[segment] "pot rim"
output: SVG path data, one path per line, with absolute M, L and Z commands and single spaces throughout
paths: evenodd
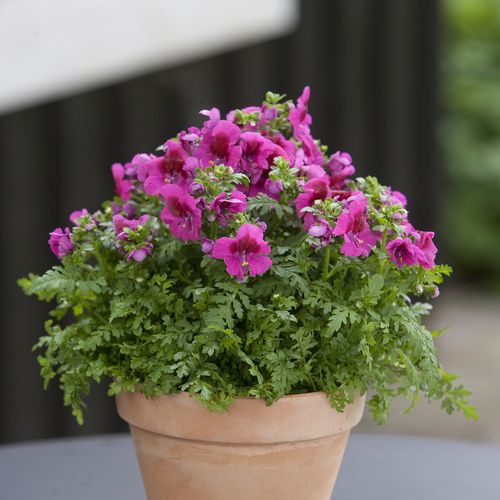
M 148 431 L 176 438 L 225 443 L 269 443 L 303 441 L 325 437 L 349 430 L 361 420 L 364 408 L 365 396 L 356 395 L 354 403 L 347 405 L 342 413 L 335 410 L 324 392 L 320 391 L 300 394 L 286 395 L 267 406 L 265 399 L 250 397 L 236 398 L 233 404 L 226 412 L 210 411 L 186 392 L 182 392 L 146 398 L 139 390 L 132 392 L 122 392 L 116 395 L 117 410 L 121 417 L 131 425 Z

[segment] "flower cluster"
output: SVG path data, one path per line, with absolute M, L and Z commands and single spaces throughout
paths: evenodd
M 247 211 L 247 199 L 263 196 L 278 200 L 286 195 L 283 180 L 276 171 L 277 158 L 294 175 L 295 184 L 287 189 L 300 187 L 300 193 L 288 203 L 295 207 L 297 216 L 303 219 L 303 228 L 325 248 L 334 236 L 343 241 L 340 252 L 351 257 L 368 256 L 383 236 L 376 228 L 378 221 L 369 217 L 374 215 L 362 188 L 352 189 L 347 178 L 355 173 L 350 154 L 339 151 L 327 159 L 310 132 L 311 117 L 307 110 L 310 90 L 306 87 L 296 106 L 288 102 L 288 130 L 279 130 L 279 107 L 264 103 L 260 108 L 252 107 L 231 113 L 223 120 L 217 107 L 201 113 L 209 117 L 201 129 L 191 127 L 163 145 L 163 152 L 160 156 L 140 154 L 124 166 L 117 163 L 112 166 L 117 195 L 122 204 L 114 207 L 124 213 L 113 215 L 117 247 L 130 260 L 142 261 L 152 250 L 151 238 L 136 241 L 135 229 L 150 217 L 143 214 L 138 221 L 129 216 L 138 212 L 132 200 L 145 195 L 157 197 L 163 205 L 160 217 L 173 236 L 185 242 L 198 240 L 208 255 L 225 261 L 228 273 L 240 280 L 266 272 L 272 264 L 269 244 L 264 241 L 265 223 L 250 224 L 244 217 L 239 218 L 239 226 L 233 239 L 223 236 L 215 241 L 202 235 L 203 222 L 210 222 L 226 228 L 236 215 Z M 432 241 L 434 233 L 415 230 L 407 219 L 406 200 L 402 194 L 386 188 L 383 194 L 385 208 L 400 207 L 393 215 L 398 230 L 390 229 L 387 234 L 395 236 L 392 240 L 385 239 L 385 250 L 398 267 L 416 264 L 432 270 L 437 250 Z M 68 228 L 58 229 L 51 234 L 50 244 L 55 254 L 60 258 L 71 253 L 73 246 Z M 333 203 L 342 210 L 335 218 L 327 217 L 324 205 Z M 222 166 L 227 176 L 226 183 L 221 182 L 214 170 Z M 133 247 L 134 240 L 140 247 Z
M 402 394 L 413 404 L 422 390 L 429 398 L 442 399 L 446 410 L 459 409 L 474 417 L 473 411 L 462 400 L 467 391 L 451 387 L 452 377 L 437 364 L 432 335 L 420 321 L 430 307 L 413 299 L 438 296 L 438 285 L 451 269 L 437 263 L 433 232 L 416 230 L 409 221 L 405 195 L 379 183 L 375 177 L 356 178 L 352 157 L 341 150 L 332 154 L 311 134 L 312 119 L 308 109 L 310 90 L 307 86 L 296 103 L 269 92 L 261 105 L 231 111 L 223 118 L 217 108 L 201 111 L 204 120 L 200 127 L 190 127 L 165 142 L 154 154 L 136 154 L 129 163 L 111 165 L 117 195 L 92 214 L 85 209 L 71 214 L 72 227 L 59 228 L 50 234 L 49 246 L 62 263 L 42 276 L 20 281 L 26 292 L 47 300 L 56 297 L 58 305 L 53 317 L 59 320 L 71 311 L 75 322 L 63 327 L 50 321 L 37 347 L 47 347 L 41 370 L 47 381 L 59 373 L 67 402 L 81 419 L 81 396 L 87 394 L 89 378 L 111 377 L 110 394 L 139 385 L 146 394 L 163 394 L 186 389 L 213 409 L 224 410 L 236 396 L 265 397 L 270 403 L 285 394 L 324 390 L 340 411 L 354 396 L 355 391 L 375 390 L 370 403 L 375 419 L 385 421 L 392 397 Z

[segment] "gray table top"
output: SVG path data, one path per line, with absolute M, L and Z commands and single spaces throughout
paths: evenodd
M 385 500 L 392 498 L 407 500 L 498 500 L 500 496 L 497 480 L 500 473 L 500 447 L 474 443 L 391 435 L 354 434 L 350 437 L 332 498 L 350 500 Z M 95 499 L 146 500 L 132 442 L 128 433 L 79 438 L 69 438 L 5 445 L 0 446 L 0 499 L 5 500 L 82 500 Z

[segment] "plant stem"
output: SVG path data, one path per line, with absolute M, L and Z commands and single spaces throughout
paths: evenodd
M 94 249 L 93 255 L 94 255 L 101 270 L 104 275 L 108 274 L 106 273 L 107 270 L 105 265 L 100 254 L 99 247 L 99 241 L 95 241 L 95 238 L 92 238 L 92 241 Z
M 109 324 L 109 320 L 104 317 L 100 314 L 92 310 L 91 306 L 89 305 L 87 301 L 81 300 L 79 301 L 78 301 L 82 307 L 86 310 L 88 314 L 101 321 L 104 325 Z
M 385 254 L 385 250 L 387 237 L 388 229 L 386 228 L 383 233 L 381 245 L 378 256 L 379 260 L 379 267 L 378 272 L 380 275 L 384 275 L 382 274 L 386 261 L 386 257 L 382 258 L 382 254 Z
M 307 269 L 304 269 L 304 277 L 308 283 L 310 285 L 311 285 L 311 281 L 308 275 Z
M 268 227 L 266 231 L 267 233 L 272 235 L 273 233 L 279 225 L 281 221 L 281 220 L 275 213 L 273 219 L 272 223 Z
M 297 332 L 298 333 L 297 337 L 301 351 L 303 363 L 305 364 L 309 364 L 306 360 L 305 350 L 304 349 L 302 341 L 302 335 Z M 313 377 L 312 377 L 310 372 L 308 372 L 308 378 L 311 385 L 314 391 L 317 391 L 316 385 L 315 385 Z
M 330 247 L 331 246 L 327 245 L 325 251 L 324 267 L 322 279 L 323 282 L 326 282 L 328 278 L 329 265 L 330 259 Z
M 317 389 L 316 386 L 312 377 L 310 373 L 308 373 L 308 377 L 309 381 L 310 382 L 313 389 L 313 391 L 315 391 L 316 393 Z
M 82 263 L 81 266 L 88 271 L 90 275 L 97 279 L 98 277 L 97 273 L 90 267 L 84 263 Z
M 381 245 L 380 251 L 383 252 L 385 252 L 386 242 L 387 238 L 388 228 L 385 228 L 383 233 Z

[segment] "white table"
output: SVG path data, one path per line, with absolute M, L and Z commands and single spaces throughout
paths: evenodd
M 360 434 L 351 434 L 332 499 L 352 500 L 498 500 L 500 496 L 497 480 L 500 470 L 500 448 L 481 444 L 414 437 Z M 7 500 L 80 500 L 97 499 L 146 500 L 132 442 L 128 433 L 82 438 L 61 439 L 0 446 L 0 499 Z

